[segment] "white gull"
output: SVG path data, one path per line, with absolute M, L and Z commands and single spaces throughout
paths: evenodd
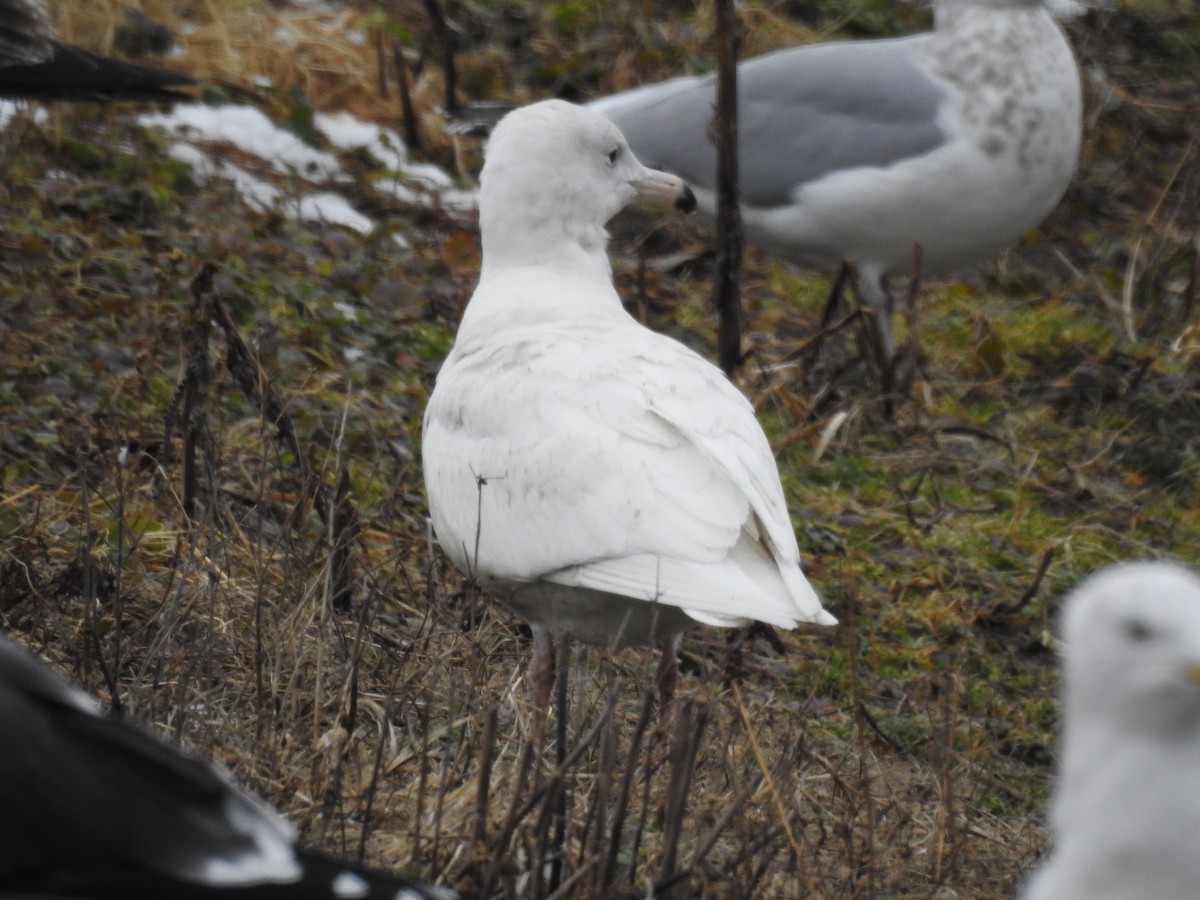
M 514 111 L 502 120 L 490 139 L 481 178 L 480 212 L 483 258 L 480 280 L 430 398 L 424 420 L 423 461 L 431 518 L 446 555 L 533 627 L 535 647 L 531 671 L 537 718 L 553 683 L 553 635 L 562 633 L 608 648 L 659 642 L 664 649 L 659 685 L 668 697 L 677 676 L 675 653 L 681 632 L 701 623 L 732 627 L 755 620 L 790 628 L 802 622 L 834 623 L 800 570 L 800 557 L 772 451 L 747 399 L 713 366 L 680 343 L 644 328 L 625 311 L 612 284 L 605 223 L 638 194 L 663 204 L 688 203 L 692 196 L 680 179 L 642 166 L 610 121 L 563 101 L 546 101 Z
M 1064 643 L 1063 728 L 1060 774 L 1052 809 L 1053 848 L 1024 893 L 1023 900 L 1179 900 L 1200 896 L 1200 858 L 1195 841 L 1200 831 L 1200 579 L 1190 570 L 1168 563 L 1135 563 L 1111 567 L 1087 579 L 1066 602 L 1061 628 Z
M 800 46 L 747 60 L 739 65 L 739 157 L 742 212 L 747 241 L 803 266 L 835 271 L 845 259 L 855 262 L 867 305 L 875 310 L 886 358 L 895 356 L 888 277 L 911 270 L 915 242 L 921 244 L 925 274 L 947 272 L 987 260 L 1034 228 L 1060 202 L 1077 165 L 1082 123 L 1079 69 L 1063 32 L 1041 0 L 934 0 L 935 31 L 906 38 Z M 644 163 L 679 174 L 694 188 L 702 214 L 714 215 L 715 149 L 707 137 L 714 104 L 714 81 L 709 77 L 674 79 L 598 100 L 590 106 L 614 120 Z

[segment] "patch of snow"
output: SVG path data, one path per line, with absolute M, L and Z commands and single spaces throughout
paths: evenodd
M 217 159 L 189 144 L 177 141 L 169 150 L 171 156 L 190 165 L 196 178 L 207 181 L 216 176 L 231 181 L 246 204 L 252 208 L 263 212 L 278 208 L 289 217 L 311 222 L 340 225 L 364 235 L 370 234 L 376 226 L 371 219 L 355 210 L 342 195 L 327 191 L 302 195 L 298 198 L 290 198 L 277 188 L 233 163 Z
M 298 202 L 298 217 L 305 221 L 342 225 L 365 235 L 374 231 L 374 223 L 371 219 L 355 210 L 342 195 L 332 192 L 319 192 L 302 196 Z
M 340 900 L 354 900 L 368 895 L 370 889 L 368 884 L 359 874 L 347 870 L 339 873 L 332 882 L 331 889 L 332 894 Z
M 335 114 L 317 113 L 314 118 L 314 124 L 323 133 L 333 146 L 343 149 L 364 149 L 381 165 L 405 177 L 425 182 L 432 188 L 452 187 L 453 179 L 442 169 L 434 165 L 410 162 L 403 140 L 396 131 L 358 119 L 347 111 Z
M 377 227 L 371 219 L 354 209 L 346 198 L 330 189 L 308 194 L 286 192 L 241 167 L 198 148 L 195 143 L 230 144 L 245 153 L 259 157 L 278 173 L 298 175 L 310 184 L 336 185 L 351 181 L 334 154 L 309 147 L 293 134 L 277 126 L 257 108 L 243 105 L 207 106 L 180 105 L 166 113 L 155 112 L 139 115 L 138 122 L 145 127 L 160 127 L 176 140 L 169 150 L 173 157 L 190 164 L 199 179 L 218 177 L 230 180 L 248 206 L 261 211 L 277 209 L 290 217 L 312 222 L 336 224 L 366 235 Z M 397 132 L 343 113 L 314 115 L 314 125 L 337 150 L 363 150 L 390 175 L 372 182 L 375 189 L 404 203 L 421 208 L 440 207 L 451 212 L 468 214 L 478 207 L 477 191 L 456 188 L 453 177 L 435 165 L 410 161 L 403 139 Z M 393 233 L 392 240 L 403 249 L 411 246 L 403 236 Z
M 281 172 L 298 174 L 310 181 L 345 179 L 336 156 L 310 147 L 293 134 L 278 127 L 258 109 L 249 105 L 209 106 L 198 104 L 180 104 L 167 113 L 147 113 L 139 116 L 138 123 L 146 127 L 159 126 L 174 136 L 195 140 L 229 143 L 241 150 L 259 157 Z
M 0 100 L 0 130 L 7 128 L 13 118 L 20 111 L 28 106 L 27 101 Z M 45 105 L 39 105 L 32 111 L 32 121 L 36 124 L 41 125 L 47 121 L 48 113 Z
M 178 142 L 170 147 L 169 152 L 172 157 L 190 165 L 195 176 L 205 183 L 215 177 L 223 178 L 232 182 L 245 203 L 252 208 L 261 212 L 269 211 L 281 201 L 281 191 L 237 165 L 226 161 L 215 159 L 203 151 L 190 144 Z

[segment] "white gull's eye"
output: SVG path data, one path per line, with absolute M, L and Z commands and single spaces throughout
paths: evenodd
M 607 157 L 609 167 L 615 166 L 615 165 L 621 153 L 621 147 L 618 146 L 609 151 Z
M 1147 641 L 1152 638 L 1154 633 L 1152 627 L 1140 619 L 1131 619 L 1124 623 L 1124 632 L 1126 637 L 1133 642 L 1141 643 Z

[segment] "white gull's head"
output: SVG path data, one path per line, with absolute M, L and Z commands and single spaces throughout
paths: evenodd
M 1174 900 L 1197 896 L 1200 872 L 1194 837 L 1200 830 L 1200 577 L 1185 567 L 1160 561 L 1114 565 L 1084 580 L 1066 601 L 1062 622 L 1064 644 L 1063 731 L 1060 770 L 1053 806 L 1053 847 L 1024 889 L 1021 900 Z
M 1095 718 L 1149 738 L 1156 734 L 1187 732 L 1200 734 L 1200 576 L 1181 566 L 1158 562 L 1141 562 L 1111 567 L 1086 580 L 1072 594 L 1063 617 L 1063 636 L 1066 647 L 1065 679 L 1068 722 L 1081 718 L 1080 726 Z
M 616 213 L 638 195 L 655 204 L 691 211 L 696 203 L 691 191 L 679 177 L 644 167 L 633 154 L 618 128 L 603 116 L 564 101 L 550 100 L 519 108 L 501 119 L 488 142 L 480 183 L 480 222 L 485 270 L 500 265 L 528 265 L 555 259 L 567 261 L 580 248 L 586 255 L 603 257 L 607 240 L 605 225 Z

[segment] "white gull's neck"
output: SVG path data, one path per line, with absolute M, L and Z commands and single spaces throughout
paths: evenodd
M 970 8 L 989 8 L 998 10 L 1024 8 L 1038 8 L 1046 5 L 1046 0 L 933 0 L 935 17 L 939 18 L 948 11 Z
M 1020 13 L 1029 14 L 1037 12 L 1053 19 L 1043 0 L 934 0 L 935 33 L 949 29 L 953 29 L 975 20 L 992 16 L 1009 16 Z
M 544 267 L 574 272 L 583 277 L 611 281 L 611 268 L 607 253 L 608 234 L 602 222 L 590 221 L 563 213 L 577 208 L 578 198 L 553 192 L 525 191 L 518 195 L 498 189 L 488 190 L 492 186 L 485 181 L 481 194 L 480 213 L 482 256 L 481 283 L 500 271 L 517 268 Z
M 482 238 L 483 253 L 480 279 L 482 283 L 497 275 L 514 269 L 541 268 L 576 274 L 583 278 L 611 281 L 611 267 L 606 250 L 607 234 L 601 229 L 594 235 L 569 235 L 560 229 L 542 228 L 540 229 L 484 231 Z

